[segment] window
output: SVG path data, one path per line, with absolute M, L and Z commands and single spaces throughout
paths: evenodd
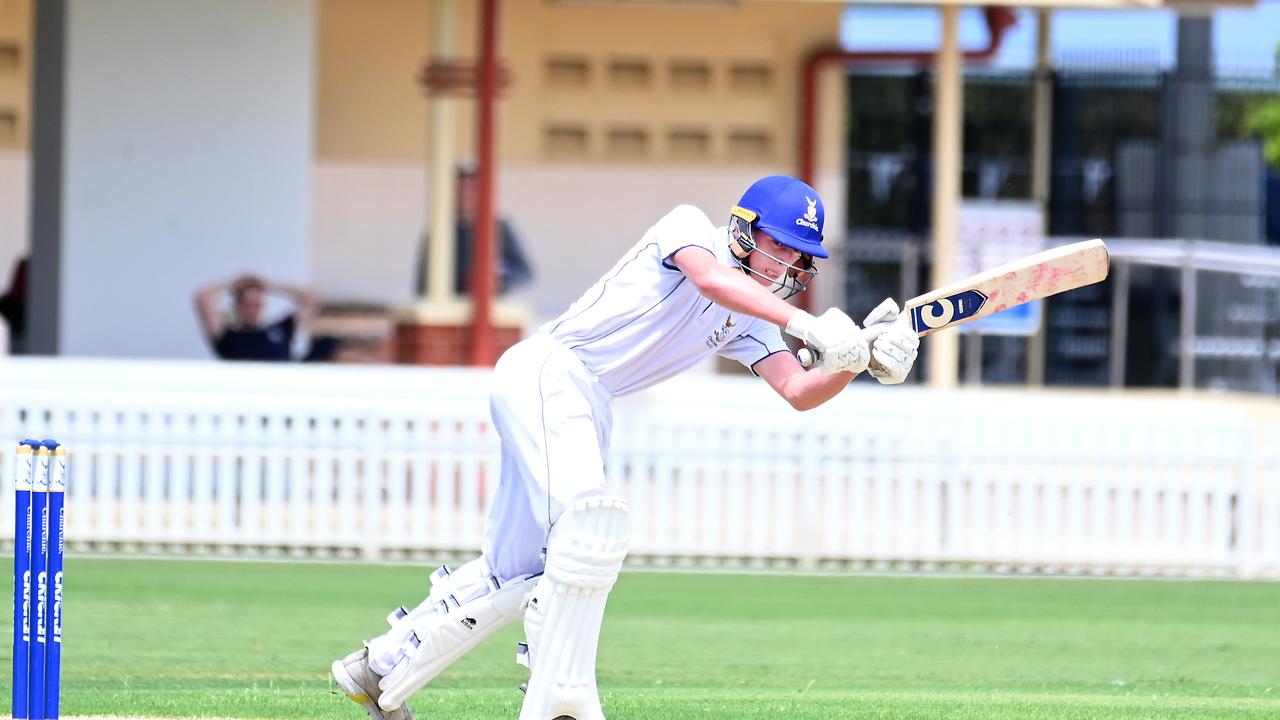
M 548 158 L 559 159 L 576 159 L 585 158 L 589 150 L 589 134 L 586 127 L 578 124 L 564 123 L 553 123 L 544 127 L 543 136 L 544 152 Z
M 755 129 L 737 129 L 729 132 L 728 143 L 729 160 L 735 162 L 744 162 L 770 159 L 772 152 L 772 139 L 767 131 Z
M 647 130 L 639 127 L 615 127 L 608 130 L 606 142 L 606 150 L 609 157 L 616 159 L 629 159 L 633 160 L 644 158 L 649 155 L 650 138 Z
M 668 68 L 668 81 L 670 88 L 677 91 L 690 92 L 708 91 L 711 86 L 711 69 L 705 62 L 694 60 L 673 61 Z
M 630 91 L 648 89 L 651 83 L 651 67 L 647 60 L 638 58 L 632 59 L 620 59 L 613 59 L 609 64 L 608 71 L 609 86 L 614 89 Z
M 732 91 L 739 92 L 745 92 L 760 93 L 770 91 L 773 79 L 773 70 L 765 63 L 749 62 L 732 64 L 729 70 L 729 84 Z
M 547 86 L 552 88 L 567 89 L 584 89 L 590 84 L 590 64 L 585 58 L 577 57 L 552 57 L 545 62 L 545 76 Z
M 710 134 L 705 128 L 674 128 L 669 131 L 667 137 L 667 151 L 671 159 L 678 160 L 704 160 L 709 158 L 711 151 L 711 141 Z

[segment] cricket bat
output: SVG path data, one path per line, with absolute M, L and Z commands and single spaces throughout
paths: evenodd
M 906 301 L 897 321 L 908 324 L 918 335 L 922 336 L 981 318 L 1024 303 L 1102 281 L 1107 277 L 1109 266 L 1108 250 L 1101 239 L 1092 239 L 1039 252 L 957 281 Z M 809 367 L 816 358 L 811 348 L 803 348 L 796 354 L 803 366 Z M 874 335 L 880 333 L 873 327 L 867 329 Z

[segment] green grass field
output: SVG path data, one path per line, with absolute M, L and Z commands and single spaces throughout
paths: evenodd
M 601 693 L 611 720 L 714 718 L 993 718 L 1062 720 L 1072 718 L 1280 718 L 1280 583 L 1258 583 L 891 577 L 809 577 L 628 573 L 623 575 L 611 598 L 600 655 Z M 421 599 L 430 568 L 393 565 L 254 563 L 71 558 L 68 562 L 62 715 L 332 719 L 361 720 L 363 711 L 330 688 L 328 663 L 382 630 L 389 608 Z M 410 702 L 419 718 L 516 718 L 526 671 L 513 662 L 519 624 L 507 628 L 455 666 Z

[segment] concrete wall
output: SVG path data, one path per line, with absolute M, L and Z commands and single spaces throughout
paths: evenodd
M 216 277 L 250 269 L 284 280 L 306 280 L 308 263 L 314 67 L 314 8 L 311 0 L 112 0 L 71 0 L 67 5 L 66 93 L 63 179 L 60 350 L 61 354 L 148 357 L 199 357 L 207 355 L 192 308 L 192 289 Z

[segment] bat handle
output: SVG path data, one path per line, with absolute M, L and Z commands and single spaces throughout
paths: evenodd
M 796 354 L 797 359 L 803 368 L 810 368 L 820 359 L 820 354 L 815 350 L 807 346 L 799 349 Z M 862 329 L 863 335 L 869 344 L 873 339 L 885 331 L 890 323 L 886 322 L 872 325 Z M 905 322 L 906 314 L 900 316 L 896 322 Z

